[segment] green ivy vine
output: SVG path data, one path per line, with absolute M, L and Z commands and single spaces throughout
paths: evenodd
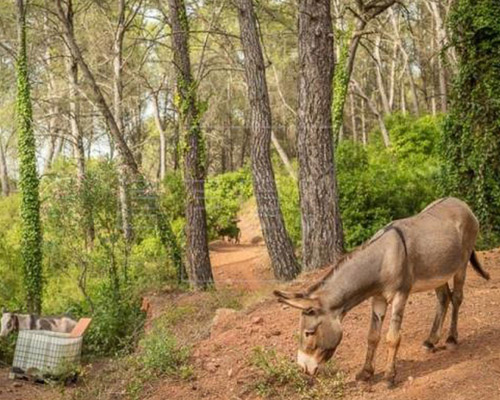
M 43 284 L 42 267 L 42 236 L 40 218 L 39 179 L 36 164 L 36 144 L 32 124 L 32 107 L 28 74 L 26 44 L 26 29 L 24 12 L 20 19 L 20 39 L 16 66 L 17 78 L 16 118 L 18 137 L 18 146 L 20 169 L 19 185 L 21 194 L 21 252 L 23 267 L 27 306 L 28 312 L 40 313 L 41 309 Z
M 464 199 L 473 209 L 481 222 L 483 245 L 493 245 L 500 237 L 500 45 L 500 2 L 496 0 L 457 0 L 451 11 L 448 23 L 451 34 L 452 44 L 455 48 L 459 59 L 457 76 L 454 80 L 450 101 L 450 111 L 445 120 L 441 144 L 444 164 L 442 176 L 442 188 L 445 194 L 457 196 Z

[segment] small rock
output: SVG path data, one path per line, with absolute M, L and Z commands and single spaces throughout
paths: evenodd
M 195 391 L 195 390 L 199 389 L 198 388 L 196 384 L 192 384 L 191 387 L 191 389 Z
M 212 362 L 210 362 L 205 365 L 205 369 L 209 372 L 216 372 L 216 371 L 219 366 L 216 364 Z
M 251 324 L 259 324 L 263 322 L 263 318 L 261 317 L 254 317 L 251 322 L 253 323 Z
M 233 370 L 232 368 L 228 370 L 227 375 L 230 379 L 233 375 Z
M 275 330 L 271 330 L 270 334 L 273 336 L 277 336 L 281 335 L 281 331 L 277 329 L 273 329 Z
M 288 305 L 283 305 L 282 308 L 284 310 L 286 310 L 290 308 Z
M 13 385 L 13 387 L 18 388 L 22 387 L 22 384 L 19 382 L 14 382 Z
M 412 376 L 410 376 L 408 377 L 408 381 L 411 385 L 413 383 L 414 379 L 414 377 Z

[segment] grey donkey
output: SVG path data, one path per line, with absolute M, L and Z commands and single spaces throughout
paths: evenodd
M 429 335 L 423 344 L 426 349 L 433 350 L 440 339 L 447 308 L 452 305 L 451 325 L 446 342 L 447 347 L 456 347 L 458 339 L 457 328 L 459 309 L 463 299 L 463 290 L 468 262 L 480 276 L 488 281 L 489 275 L 482 267 L 474 250 L 479 228 L 478 221 L 466 203 L 456 198 L 445 198 L 435 201 L 415 216 L 395 221 L 379 231 L 366 243 L 347 255 L 328 271 L 321 280 L 302 292 L 274 291 L 280 301 L 301 310 L 298 363 L 306 373 L 314 375 L 320 365 L 332 357 L 342 338 L 342 321 L 347 312 L 367 299 L 371 299 L 372 310 L 365 363 L 356 379 L 367 380 L 374 375 L 374 359 L 388 305 L 392 303 L 392 312 L 387 336 L 388 354 L 384 377 L 389 387 L 394 384 L 396 372 L 396 357 L 401 340 L 400 331 L 408 298 L 412 293 L 433 290 L 437 297 L 437 310 Z M 450 289 L 449 281 L 453 281 L 453 290 Z

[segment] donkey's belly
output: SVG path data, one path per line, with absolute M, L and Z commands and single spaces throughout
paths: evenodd
M 427 279 L 416 280 L 413 285 L 411 291 L 412 293 L 432 290 L 436 288 L 441 286 L 446 283 L 452 278 L 454 274 L 449 274 L 449 275 Z

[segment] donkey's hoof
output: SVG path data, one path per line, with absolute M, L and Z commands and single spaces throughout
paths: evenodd
M 455 337 L 451 336 L 449 336 L 446 341 L 446 348 L 450 350 L 454 350 L 457 348 L 458 344 L 458 343 Z
M 428 352 L 432 352 L 432 353 L 436 351 L 437 350 L 433 343 L 431 343 L 431 342 L 427 340 L 423 342 L 423 346 L 426 351 Z
M 395 388 L 396 384 L 395 383 L 395 377 L 384 377 L 384 384 L 387 389 L 391 389 Z
M 356 375 L 356 380 L 361 381 L 368 381 L 373 375 L 374 371 L 371 371 L 364 369 L 357 374 Z

